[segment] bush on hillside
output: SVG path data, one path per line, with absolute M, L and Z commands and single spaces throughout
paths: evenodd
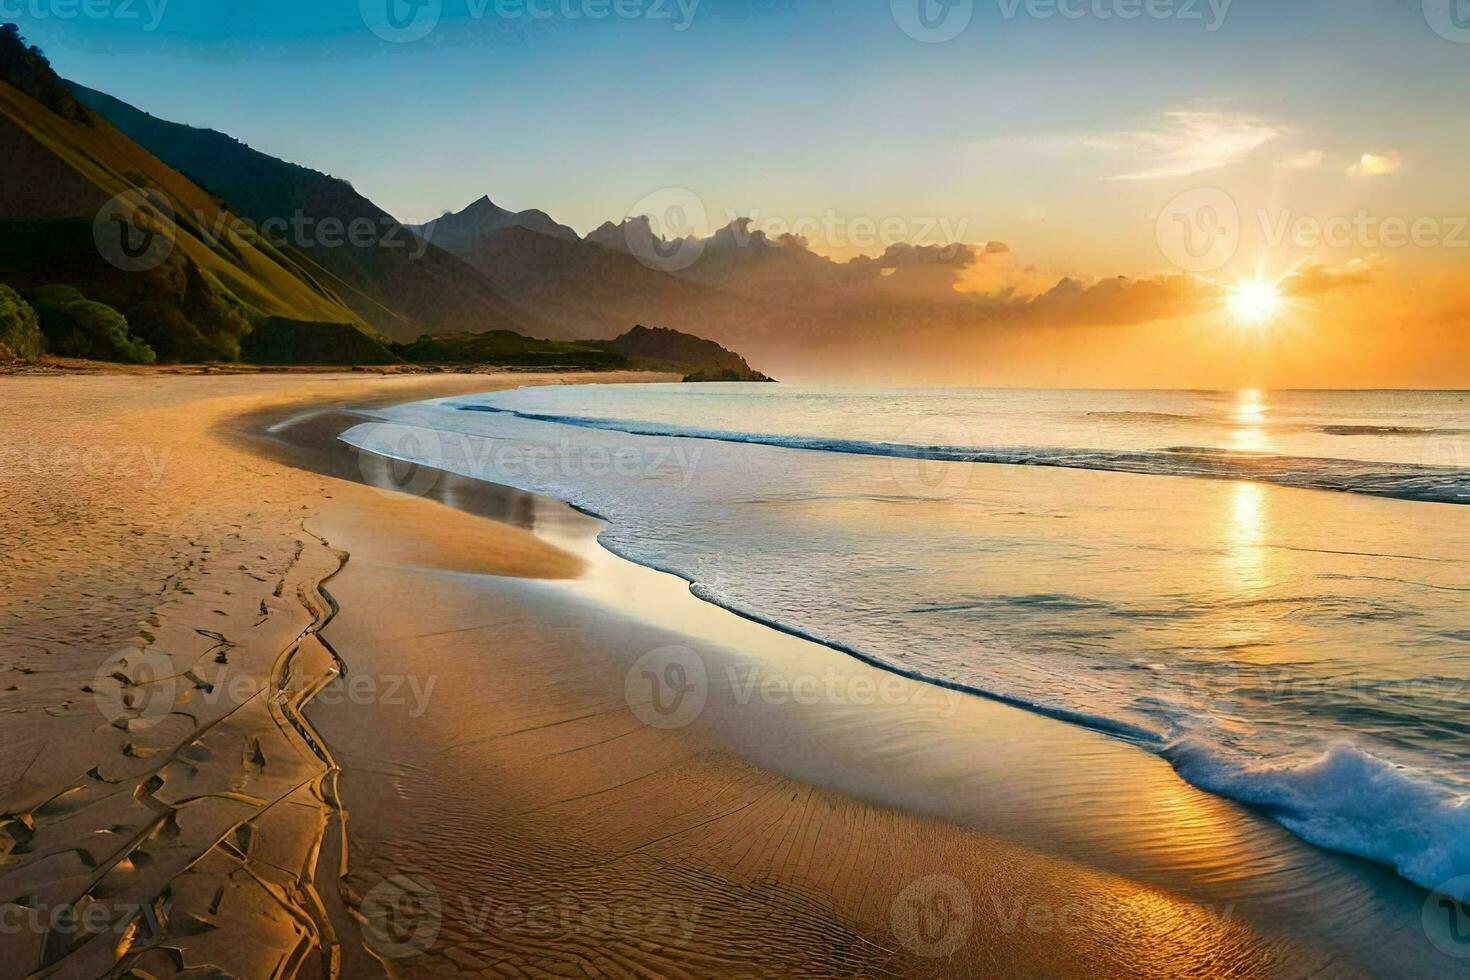
M 308 364 L 313 365 L 379 365 L 399 363 L 399 359 L 377 340 L 350 324 L 301 322 L 272 316 L 262 321 L 240 341 L 241 356 L 249 363 L 268 365 Z
M 251 329 L 240 300 L 178 249 L 160 266 L 142 273 L 123 272 L 103 260 L 96 246 L 90 221 L 69 220 L 22 222 L 0 221 L 0 281 L 10 282 L 27 295 L 58 281 L 73 284 L 88 298 L 105 304 L 125 315 L 137 335 L 144 336 L 144 319 L 156 318 L 158 305 L 173 307 L 193 328 L 180 331 L 177 318 L 172 316 L 155 331 L 165 346 L 154 348 L 160 360 L 238 360 L 238 339 Z M 177 336 L 187 339 L 176 348 L 167 347 L 166 338 Z M 205 337 L 205 347 L 199 346 L 195 332 Z
M 17 292 L 8 286 L 0 285 L 0 345 L 7 349 L 14 358 L 31 359 L 39 357 L 45 350 L 44 338 L 36 312 Z
M 192 363 L 238 359 L 238 346 L 229 351 L 223 350 L 209 339 L 186 317 L 175 307 L 163 302 L 149 302 L 128 309 L 128 318 L 132 331 L 154 349 L 159 360 L 168 363 Z
M 31 299 L 40 320 L 40 326 L 51 348 L 58 354 L 99 360 L 138 364 L 153 364 L 156 360 L 155 352 L 146 342 L 131 334 L 127 319 L 112 307 L 88 300 L 73 287 L 56 285 L 43 287 L 33 292 Z

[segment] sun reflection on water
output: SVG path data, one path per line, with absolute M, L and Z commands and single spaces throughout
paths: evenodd
M 1224 534 L 1226 573 L 1231 585 L 1236 589 L 1256 591 L 1264 589 L 1268 584 L 1266 565 L 1267 550 L 1262 546 L 1265 542 L 1267 521 L 1266 488 L 1259 484 L 1247 482 L 1233 484 Z
M 1245 451 L 1263 451 L 1267 445 L 1265 426 L 1267 408 L 1265 398 L 1261 390 L 1249 389 L 1238 392 L 1232 419 L 1235 426 L 1231 434 L 1234 449 Z

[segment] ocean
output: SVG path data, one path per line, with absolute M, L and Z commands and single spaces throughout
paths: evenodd
M 1470 508 L 1470 392 L 888 390 L 780 385 L 546 386 L 393 407 L 342 437 L 357 447 L 558 498 L 607 520 L 602 544 L 628 559 L 683 577 L 702 599 L 903 673 L 1105 732 L 1166 758 L 1190 784 L 1256 807 L 1311 843 L 1378 861 L 1431 889 L 1470 873 Z

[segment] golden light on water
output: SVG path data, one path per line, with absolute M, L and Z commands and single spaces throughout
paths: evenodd
M 1251 326 L 1262 326 L 1275 319 L 1282 309 L 1285 301 L 1278 282 L 1259 278 L 1239 281 L 1226 296 L 1226 305 L 1234 319 L 1241 324 Z
M 1231 491 L 1224 531 L 1226 577 L 1231 589 L 1243 591 L 1260 591 L 1269 585 L 1266 566 L 1266 553 L 1263 548 L 1267 517 L 1265 488 L 1256 483 L 1241 482 L 1234 485 Z
M 1233 411 L 1232 448 L 1244 451 L 1264 451 L 1267 447 L 1267 437 L 1264 425 L 1266 418 L 1266 404 L 1264 396 L 1260 390 L 1248 389 L 1238 393 Z

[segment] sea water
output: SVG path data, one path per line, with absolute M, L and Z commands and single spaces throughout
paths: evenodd
M 1380 861 L 1428 888 L 1470 873 L 1470 507 L 1470 392 L 1138 392 L 941 389 L 887 390 L 758 385 L 544 386 L 398 407 L 343 436 L 357 447 L 560 498 L 609 520 L 602 542 L 625 557 L 685 577 L 699 597 L 889 668 L 1107 732 L 1165 757 L 1194 785 L 1259 807 L 1313 843 Z

